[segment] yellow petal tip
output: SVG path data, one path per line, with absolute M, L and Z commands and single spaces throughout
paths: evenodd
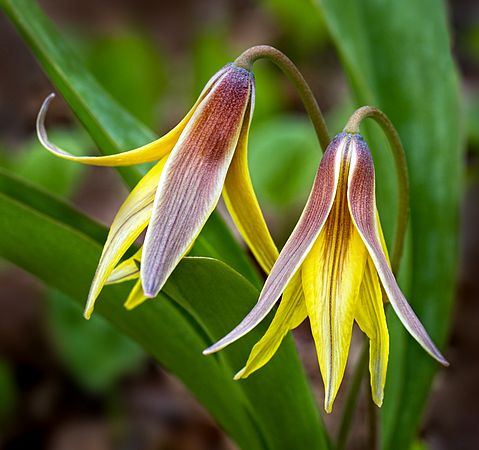
M 240 370 L 240 371 L 236 373 L 233 379 L 236 381 L 242 378 L 246 378 L 247 377 L 242 375 L 244 375 L 246 371 L 246 367 Z
M 326 413 L 329 414 L 332 412 L 332 405 L 333 407 L 332 403 L 327 403 L 325 402 L 324 408 Z
M 380 395 L 373 395 L 373 397 L 372 398 L 375 405 L 380 408 L 382 406 L 383 402 L 383 396 L 382 394 Z
M 138 304 L 137 302 L 133 302 L 128 299 L 123 305 L 126 310 L 130 311 L 134 309 Z
M 333 407 L 337 392 L 337 388 L 334 392 L 328 389 L 324 400 L 324 408 L 326 413 L 329 414 L 332 412 Z

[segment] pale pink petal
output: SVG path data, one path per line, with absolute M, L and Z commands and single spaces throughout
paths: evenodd
M 341 159 L 349 140 L 344 133 L 340 133 L 329 145 L 321 161 L 312 190 L 304 210 L 296 226 L 281 252 L 266 281 L 257 303 L 240 324 L 227 335 L 215 344 L 207 349 L 202 353 L 209 354 L 218 351 L 243 336 L 260 323 L 273 307 L 307 255 L 319 234 L 330 212 L 337 186 Z
M 228 168 L 231 161 L 249 102 L 253 80 L 251 73 L 235 66 L 230 66 L 195 112 L 176 144 L 166 164 L 160 180 L 153 208 L 153 212 L 145 238 L 141 268 L 141 278 L 145 295 L 151 297 L 156 296 L 171 273 L 197 236 L 219 200 Z
M 350 211 L 356 226 L 367 248 L 375 266 L 385 291 L 392 306 L 402 323 L 409 332 L 428 353 L 443 365 L 449 365 L 434 344 L 402 293 L 390 268 L 386 257 L 381 246 L 379 233 L 376 220 L 375 181 L 374 167 L 371 154 L 364 140 L 358 135 L 354 135 L 352 141 L 353 151 L 349 176 L 348 198 Z

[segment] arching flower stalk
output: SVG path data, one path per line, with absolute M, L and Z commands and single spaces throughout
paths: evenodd
M 234 64 L 228 64 L 215 74 L 208 83 L 195 104 L 182 121 L 167 134 L 155 141 L 137 149 L 109 156 L 89 157 L 74 156 L 56 146 L 48 140 L 44 124 L 46 112 L 53 95 L 48 97 L 41 108 L 37 121 L 37 130 L 40 141 L 49 151 L 60 157 L 80 163 L 101 166 L 119 166 L 158 161 L 154 167 L 143 177 L 122 205 L 111 226 L 90 290 L 84 315 L 88 319 L 92 313 L 96 299 L 105 284 L 139 278 L 125 304 L 126 308 L 132 308 L 150 297 L 156 296 L 182 257 L 188 252 L 217 203 L 222 192 L 229 212 L 262 268 L 269 272 L 278 254 L 265 223 L 252 187 L 247 166 L 247 145 L 249 128 L 254 108 L 255 87 L 253 73 Z M 143 248 L 131 258 L 120 263 L 122 256 L 148 225 Z
M 282 299 L 267 332 L 253 348 L 246 365 L 234 378 L 245 378 L 268 362 L 274 354 L 288 331 L 298 326 L 305 318 L 309 317 L 325 389 L 325 411 L 330 412 L 343 377 L 350 345 L 354 320 L 370 339 L 370 371 L 373 400 L 378 406 L 382 405 L 389 350 L 389 339 L 383 304 L 382 288 L 403 325 L 427 352 L 443 365 L 448 363 L 435 346 L 400 290 L 390 267 L 375 201 L 375 177 L 372 156 L 360 134 L 343 132 L 334 138 L 323 157 L 308 201 L 296 227 L 282 250 L 269 275 L 256 305 L 236 328 L 203 353 L 208 354 L 218 351 L 246 334 L 267 316 L 283 293 Z

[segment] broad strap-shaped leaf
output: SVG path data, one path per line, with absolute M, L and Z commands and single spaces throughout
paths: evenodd
M 290 352 L 295 346 L 292 336 L 286 335 L 273 358 L 262 369 L 246 379 L 233 382 L 243 387 L 244 391 L 254 408 L 254 414 L 258 419 L 257 425 L 268 430 L 265 448 L 286 450 L 303 448 L 308 450 L 327 447 L 321 429 L 312 429 L 313 424 L 318 418 L 318 412 L 315 403 L 309 396 L 305 396 L 304 388 L 309 391 L 309 387 L 298 380 L 294 370 L 299 362 L 298 356 Z M 227 332 L 252 307 L 258 296 L 258 290 L 244 287 L 241 294 L 237 291 L 240 286 L 234 283 L 218 285 L 218 277 L 213 269 L 219 262 L 203 257 L 196 263 L 196 258 L 189 258 L 184 259 L 173 273 L 170 281 L 175 282 L 173 287 L 169 281 L 165 286 L 164 293 L 179 299 L 180 304 L 187 306 L 199 323 L 204 323 L 211 332 L 210 338 L 212 343 Z M 214 357 L 227 364 L 234 372 L 244 364 L 252 347 L 266 332 L 268 321 L 266 320 L 242 340 Z M 178 276 L 191 278 L 191 293 L 187 291 L 185 285 L 176 282 Z M 284 426 L 290 427 L 286 432 L 279 430 Z M 210 285 L 217 285 L 217 289 L 210 290 Z M 203 300 L 204 292 L 208 292 L 207 299 Z M 185 303 L 180 301 L 184 294 Z M 225 301 L 226 297 L 232 301 Z
M 401 273 L 408 281 L 407 298 L 436 342 L 442 345 L 449 330 L 455 289 L 458 247 L 458 218 L 463 166 L 460 95 L 457 73 L 452 55 L 447 2 L 432 0 L 385 0 L 381 2 L 370 0 L 339 2 L 335 0 L 314 0 L 321 9 L 321 15 L 342 60 L 357 106 L 374 105 L 386 113 L 398 131 L 407 154 L 410 184 L 410 266 L 403 262 Z M 384 404 L 381 410 L 382 426 L 382 445 L 385 450 L 402 450 L 411 446 L 415 438 L 437 366 L 420 347 L 412 344 L 405 329 L 403 335 L 399 330 L 391 341 L 389 372 Z M 392 161 L 378 130 L 365 124 L 364 129 L 373 154 L 376 168 L 378 206 L 388 245 L 392 236 L 396 212 L 394 195 L 395 177 L 391 176 Z M 393 315 L 388 323 L 391 332 L 400 328 Z
M 240 387 L 232 381 L 233 371 L 227 371 L 214 360 L 208 360 L 201 355 L 201 350 L 206 344 L 204 334 L 174 302 L 165 296 L 131 312 L 124 309 L 122 304 L 128 293 L 128 287 L 117 285 L 109 288 L 103 293 L 97 311 L 103 315 L 120 331 L 138 342 L 167 369 L 177 376 L 207 408 L 241 447 L 263 450 L 262 438 L 244 405 L 246 401 Z M 0 218 L 0 256 L 24 269 L 52 287 L 59 289 L 82 305 L 101 250 L 101 243 L 65 224 L 49 217 L 42 212 L 0 193 L 0 207 L 2 211 Z M 204 386 L 213 383 L 217 390 L 205 390 Z M 192 363 L 197 368 L 191 372 Z
M 104 289 L 97 307 L 98 313 L 103 315 L 120 331 L 136 340 L 168 370 L 180 379 L 240 447 L 256 450 L 297 448 L 303 450 L 328 448 L 311 393 L 290 337 L 286 337 L 274 360 L 252 379 L 240 383 L 233 381 L 234 370 L 244 362 L 250 348 L 266 330 L 266 322 L 230 352 L 226 352 L 218 358 L 206 358 L 201 355 L 201 349 L 221 335 L 254 304 L 258 291 L 241 276 L 224 264 L 214 260 L 202 258 L 186 258 L 180 264 L 165 287 L 166 294 L 131 311 L 126 311 L 122 304 L 128 293 L 128 285 L 115 285 Z M 49 285 L 62 291 L 83 305 L 90 281 L 99 257 L 106 230 L 59 200 L 0 172 L 0 256 L 18 265 Z

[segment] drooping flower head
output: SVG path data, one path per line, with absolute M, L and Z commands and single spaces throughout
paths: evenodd
M 309 318 L 325 389 L 325 410 L 330 412 L 344 374 L 350 345 L 354 320 L 370 340 L 370 372 L 373 400 L 379 407 L 382 403 L 389 349 L 389 339 L 383 304 L 382 288 L 400 320 L 409 332 L 429 354 L 442 364 L 448 364 L 431 340 L 402 293 L 390 268 L 387 252 L 376 207 L 375 194 L 375 176 L 372 155 L 360 134 L 340 133 L 330 144 L 322 160 L 308 201 L 296 227 L 282 250 L 269 275 L 256 305 L 238 326 L 226 336 L 203 353 L 208 354 L 222 349 L 247 333 L 266 317 L 283 293 L 281 302 L 265 335 L 253 348 L 246 365 L 234 378 L 244 378 L 267 363 L 274 354 L 288 331 L 298 326 L 305 318 Z
M 140 181 L 120 208 L 111 226 L 91 287 L 85 312 L 87 319 L 91 314 L 97 297 L 105 284 L 139 278 L 126 303 L 127 308 L 132 308 L 147 298 L 156 296 L 182 257 L 188 252 L 206 221 L 216 206 L 222 191 L 229 211 L 248 245 L 264 270 L 269 270 L 277 256 L 277 250 L 268 231 L 252 188 L 247 165 L 247 144 L 249 128 L 254 106 L 254 77 L 251 72 L 233 64 L 228 64 L 215 74 L 208 83 L 195 104 L 182 121 L 167 134 L 155 141 L 137 149 L 109 156 L 91 157 L 74 156 L 51 143 L 48 139 L 44 124 L 46 112 L 53 95 L 47 98 L 40 111 L 37 122 L 37 130 L 40 141 L 51 152 L 60 157 L 85 164 L 104 166 L 117 166 L 159 161 Z M 148 225 L 143 247 L 133 257 L 120 263 L 121 258 Z

